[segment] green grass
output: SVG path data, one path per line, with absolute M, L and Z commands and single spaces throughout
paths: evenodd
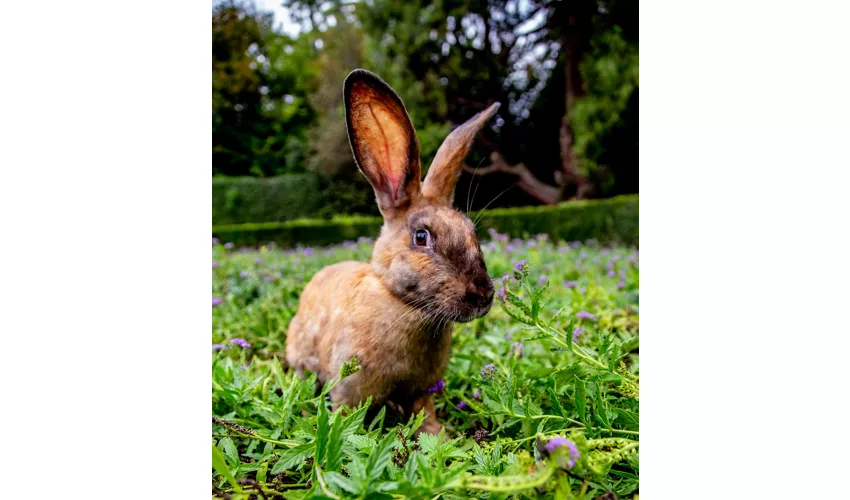
M 213 468 L 212 481 L 214 495 L 233 498 L 595 498 L 612 491 L 620 498 L 638 495 L 638 372 L 638 261 L 635 247 L 556 243 L 538 239 L 482 242 L 488 268 L 492 277 L 514 276 L 514 264 L 525 258 L 529 271 L 518 280 L 509 278 L 504 300 L 497 300 L 487 317 L 455 326 L 451 359 L 444 377 L 445 387 L 435 396 L 438 418 L 447 426 L 445 436 L 412 435 L 421 419 L 404 420 L 384 407 L 372 421 L 365 418 L 365 406 L 332 413 L 326 394 L 332 381 L 319 394 L 313 377 L 302 381 L 282 363 L 287 325 L 297 306 L 298 296 L 310 277 L 325 265 L 344 260 L 368 260 L 372 245 L 367 241 L 320 249 L 239 251 L 216 244 L 213 249 L 213 342 L 226 347 L 212 353 Z M 549 453 L 544 444 L 555 436 L 572 442 Z M 238 337 L 251 345 L 243 349 L 230 341 Z M 594 319 L 581 319 L 581 311 L 592 314 Z M 579 457 L 576 461 L 570 451 L 573 442 Z M 573 343 L 573 331 L 584 328 Z

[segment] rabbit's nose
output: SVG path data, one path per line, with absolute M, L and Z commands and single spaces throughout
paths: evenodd
M 486 282 L 472 284 L 469 286 L 464 298 L 467 303 L 472 306 L 484 306 L 488 304 L 492 301 L 494 294 L 494 290 L 488 279 Z

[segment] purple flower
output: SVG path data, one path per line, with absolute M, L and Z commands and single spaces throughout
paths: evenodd
M 579 241 L 574 241 L 570 243 L 570 246 L 573 248 L 577 248 L 582 245 L 581 244 Z
M 585 311 L 579 311 L 576 315 L 576 317 L 581 319 L 596 320 L 596 317 L 592 314 Z
M 537 234 L 535 238 L 539 241 L 542 242 L 548 241 L 549 235 L 545 233 L 539 233 L 541 234 Z
M 481 370 L 481 374 L 486 378 L 490 377 L 495 373 L 497 369 L 495 365 L 491 364 L 486 364 Z
M 505 248 L 506 252 L 511 253 L 509 252 L 514 252 L 512 251 L 516 248 L 511 244 L 508 244 Z
M 313 251 L 314 250 L 310 247 L 308 247 L 303 250 L 303 254 L 306 256 L 308 256 L 312 255 Z
M 467 405 L 468 404 L 464 401 L 460 401 L 456 406 L 457 409 L 459 410 L 463 410 Z
M 358 244 L 365 243 L 372 243 L 373 241 L 373 239 L 369 237 L 359 237 L 357 241 Z
M 541 286 L 545 284 L 548 280 L 547 276 L 543 275 L 541 275 L 538 280 L 537 282 L 539 286 Z
M 273 282 L 275 281 L 275 277 L 273 276 L 268 276 L 264 279 L 268 282 Z
M 610 251 L 610 249 L 606 247 L 600 251 L 600 255 L 604 255 L 603 256 L 609 253 Z
M 618 289 L 622 289 L 625 288 L 626 284 L 625 281 L 622 280 L 618 282 L 617 287 Z
M 213 261 L 212 264 L 212 269 L 216 269 L 218 267 L 218 263 Z
M 245 278 L 249 277 L 249 275 L 250 275 L 248 271 L 244 271 L 244 270 L 239 273 L 240 277 L 244 279 Z
M 487 243 L 486 248 L 494 250 L 498 248 L 497 244 L 495 242 L 491 241 Z
M 219 244 L 220 240 L 218 238 L 214 237 L 212 237 L 212 245 L 214 245 Z
M 345 240 L 343 243 L 343 246 L 347 248 L 356 248 L 357 244 L 354 242 L 349 240 Z
M 509 355 L 515 355 L 519 358 L 523 358 L 523 351 L 524 345 L 520 342 L 515 342 L 511 344 L 510 351 Z
M 553 453 L 557 448 L 564 447 L 568 449 L 570 456 L 568 463 L 568 468 L 575 467 L 576 461 L 580 458 L 580 454 L 575 443 L 572 441 L 562 437 L 554 437 L 548 441 L 544 447 L 549 453 Z
M 579 289 L 581 295 L 585 295 L 586 293 L 586 289 L 587 288 L 583 287 L 581 289 L 580 287 L 580 291 Z
M 527 261 L 524 259 L 517 263 L 514 267 L 514 275 L 517 280 L 521 279 L 528 272 L 529 268 Z
M 510 340 L 511 338 L 511 333 L 507 333 L 505 336 L 506 340 Z
M 616 275 L 615 271 L 614 270 L 610 270 L 607 274 L 608 277 L 615 277 Z
M 558 250 L 562 253 L 566 253 L 570 251 L 570 250 L 569 246 L 565 246 L 563 247 L 562 247 Z
M 218 297 L 214 297 L 213 299 L 212 297 L 212 306 L 215 307 L 222 303 L 224 301 L 223 298 Z
M 498 299 L 502 301 L 506 301 L 507 300 L 506 289 L 503 287 L 498 290 L 496 294 Z
M 573 288 L 577 286 L 579 282 L 575 281 L 566 280 L 565 282 L 564 280 L 564 287 L 569 288 Z
M 480 391 L 476 390 L 473 394 L 473 398 L 475 398 L 477 399 L 481 397 L 481 395 Z
M 262 263 L 262 260 L 259 258 L 256 258 L 252 260 L 255 265 L 258 265 Z
M 230 341 L 230 342 L 242 348 L 249 348 L 250 344 L 246 341 L 243 339 L 239 338 L 235 338 Z
M 428 388 L 428 392 L 431 393 L 441 392 L 444 389 L 445 385 L 444 380 L 440 379 L 434 386 Z
M 213 344 L 212 346 L 212 350 L 216 351 L 220 351 L 224 349 L 225 347 L 224 345 L 220 344 Z
M 579 336 L 585 331 L 585 327 L 579 327 L 574 330 L 572 334 L 573 342 L 579 341 L 578 340 Z
M 228 242 L 224 244 L 224 247 L 227 249 L 232 249 L 234 245 L 233 244 L 232 242 Z

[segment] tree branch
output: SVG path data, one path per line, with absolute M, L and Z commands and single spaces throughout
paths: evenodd
M 490 166 L 482 168 L 474 169 L 466 165 L 463 166 L 463 170 L 474 175 L 482 176 L 494 173 L 504 173 L 517 176 L 519 178 L 517 183 L 521 189 L 545 204 L 554 204 L 563 200 L 564 192 L 564 188 L 550 185 L 539 180 L 534 175 L 524 164 L 520 163 L 513 165 L 508 165 L 503 156 L 497 151 L 493 151 L 490 156 L 491 162 Z

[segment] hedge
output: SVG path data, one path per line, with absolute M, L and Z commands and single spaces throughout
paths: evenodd
M 609 199 L 577 201 L 548 206 L 504 208 L 487 211 L 478 223 L 479 236 L 487 239 L 487 229 L 491 228 L 514 237 L 524 237 L 544 233 L 554 240 L 581 241 L 593 238 L 602 241 L 614 241 L 637 245 L 639 237 L 639 195 L 625 195 Z M 328 245 L 356 239 L 361 236 L 374 237 L 378 235 L 382 222 L 379 217 L 361 216 L 334 217 L 329 220 L 303 219 L 281 222 L 253 223 L 213 227 L 213 236 L 240 246 L 255 246 L 272 242 L 283 247 L 289 248 L 299 245 Z M 471 217 L 475 219 L 478 215 L 473 213 Z
M 214 225 L 227 225 L 262 222 L 281 222 L 311 216 L 316 213 L 323 204 L 324 198 L 320 189 L 318 178 L 312 174 L 290 174 L 265 179 L 245 177 L 227 178 L 212 178 L 212 219 Z

